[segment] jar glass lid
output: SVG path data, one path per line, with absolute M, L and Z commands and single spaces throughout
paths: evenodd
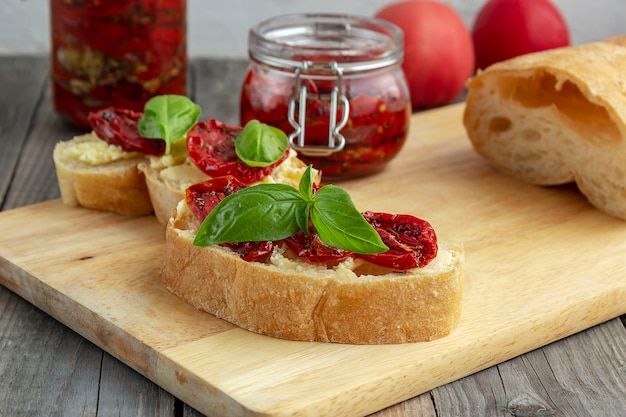
M 403 32 L 396 26 L 380 19 L 344 14 L 290 14 L 271 18 L 261 22 L 250 29 L 248 43 L 250 58 L 264 63 L 286 69 L 299 68 L 304 61 L 316 63 L 335 62 L 344 72 L 368 70 L 385 67 L 400 62 L 403 56 Z

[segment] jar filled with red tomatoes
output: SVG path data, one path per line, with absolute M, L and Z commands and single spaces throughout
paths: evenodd
M 186 0 L 164 0 L 160 1 L 142 0 L 125 1 L 109 0 L 50 0 L 51 32 L 51 67 L 54 106 L 57 112 L 65 119 L 82 128 L 89 128 L 87 117 L 89 112 L 111 106 L 140 111 L 148 99 L 156 95 L 167 94 L 185 94 L 187 73 L 186 28 Z
M 261 22 L 250 30 L 248 47 L 250 63 L 241 91 L 240 116 L 242 125 L 255 119 L 283 130 L 301 159 L 321 170 L 325 179 L 345 179 L 377 172 L 396 156 L 405 143 L 409 128 L 411 109 L 410 98 L 405 77 L 400 65 L 403 57 L 403 34 L 398 27 L 382 20 L 359 16 L 328 14 L 296 14 L 275 17 Z

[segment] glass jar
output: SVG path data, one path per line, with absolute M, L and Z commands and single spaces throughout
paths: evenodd
M 284 131 L 304 162 L 322 170 L 324 179 L 344 179 L 373 173 L 383 168 L 403 147 L 408 134 L 411 111 L 410 97 L 401 64 L 403 56 L 403 33 L 398 27 L 381 20 L 358 16 L 326 14 L 295 14 L 271 18 L 260 23 L 250 30 L 248 47 L 250 63 L 241 91 L 240 116 L 242 126 L 254 118 Z
M 63 118 L 82 128 L 90 128 L 87 119 L 89 112 L 111 106 L 141 111 L 146 101 L 157 94 L 186 94 L 187 61 L 186 38 L 186 0 L 165 0 L 156 2 L 149 0 L 121 1 L 114 0 L 50 0 L 51 32 L 51 71 L 54 107 Z

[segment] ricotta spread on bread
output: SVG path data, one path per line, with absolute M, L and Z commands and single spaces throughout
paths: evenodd
M 100 139 L 92 133 L 88 133 L 74 138 L 72 146 L 64 147 L 58 157 L 72 159 L 94 166 L 101 165 L 121 160 L 135 159 L 143 155 L 137 152 L 127 152 L 117 145 L 108 144 Z

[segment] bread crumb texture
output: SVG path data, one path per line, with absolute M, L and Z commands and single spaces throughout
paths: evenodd
M 506 174 L 530 183 L 549 186 L 574 182 L 593 205 L 607 214 L 626 219 L 626 95 L 626 36 L 605 41 L 550 50 L 521 56 L 495 64 L 475 76 L 468 84 L 468 93 L 463 122 L 470 140 L 476 152 L 491 161 L 495 168 Z

